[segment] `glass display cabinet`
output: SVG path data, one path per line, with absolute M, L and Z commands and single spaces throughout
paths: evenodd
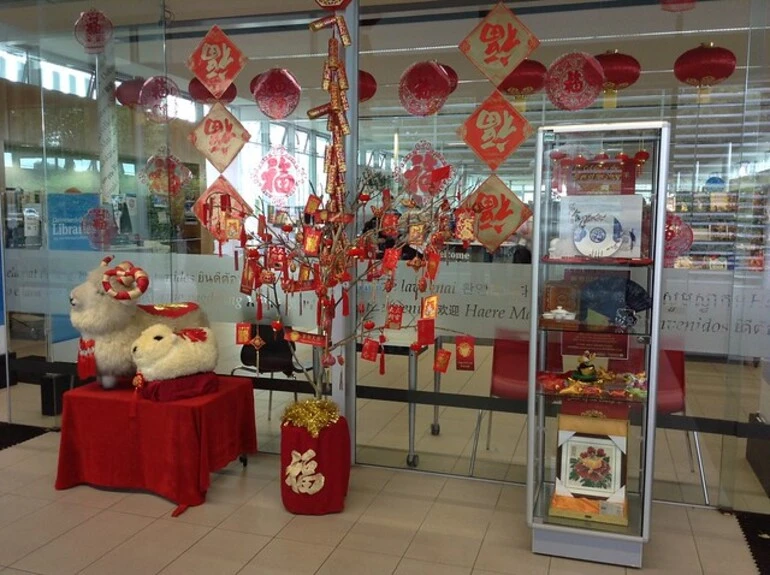
M 528 521 L 533 531 L 533 552 L 636 567 L 641 567 L 643 545 L 649 538 L 658 373 L 660 278 L 664 267 L 666 172 L 669 150 L 669 125 L 664 122 L 546 126 L 538 132 L 534 214 L 532 297 L 529 367 L 528 468 L 527 487 Z

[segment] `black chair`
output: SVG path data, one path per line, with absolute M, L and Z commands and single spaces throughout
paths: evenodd
M 270 325 L 251 324 L 251 339 L 258 335 L 265 343 L 258 351 L 253 345 L 249 344 L 242 346 L 240 356 L 241 364 L 231 371 L 231 375 L 235 375 L 239 371 L 244 371 L 254 374 L 269 374 L 272 379 L 276 373 L 282 373 L 287 377 L 295 379 L 297 374 L 313 370 L 296 364 L 294 354 L 296 344 L 285 339 L 283 331 L 275 332 Z M 268 412 L 268 420 L 271 419 L 273 391 L 269 389 Z M 294 398 L 297 402 L 297 394 L 295 390 Z

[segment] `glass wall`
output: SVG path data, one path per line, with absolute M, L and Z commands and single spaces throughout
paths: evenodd
M 239 291 L 243 255 L 236 237 L 219 242 L 193 214 L 194 202 L 223 174 L 249 207 L 279 228 L 287 217 L 297 222 L 310 194 L 326 192 L 324 157 L 331 138 L 325 118 L 310 120 L 305 112 L 329 101 L 320 84 L 329 33 L 311 33 L 307 24 L 323 14 L 311 0 L 284 2 L 277 8 L 256 3 L 127 5 L 105 0 L 91 4 L 0 3 L 0 20 L 8 31 L 0 50 L 0 100 L 3 104 L 5 328 L 19 383 L 4 390 L 0 408 L 3 420 L 46 426 L 58 425 L 61 390 L 73 384 L 79 336 L 69 321 L 69 293 L 107 254 L 132 261 L 149 272 L 151 284 L 141 303 L 195 300 L 204 306 L 221 340 L 221 374 L 240 366 L 242 346 L 234 344 L 236 322 L 256 322 L 256 299 Z M 672 237 L 671 259 L 665 273 L 661 329 L 664 348 L 685 353 L 686 410 L 660 414 L 656 449 L 655 498 L 702 504 L 704 479 L 711 504 L 762 511 L 768 504 L 761 462 L 765 452 L 770 404 L 764 374 L 770 332 L 766 289 L 765 254 L 770 143 L 768 139 L 768 5 L 760 0 L 701 0 L 690 11 L 668 12 L 652 0 L 598 3 L 564 0 L 557 2 L 515 2 L 508 5 L 540 43 L 528 57 L 547 66 L 571 51 L 596 55 L 615 51 L 635 57 L 642 72 L 637 82 L 580 110 L 557 109 L 542 88 L 520 97 L 505 94 L 533 128 L 557 124 L 666 120 L 673 128 L 667 205 L 689 247 Z M 526 374 L 526 358 L 495 354 L 505 332 L 527 341 L 531 298 L 530 223 L 526 222 L 491 253 L 478 243 L 447 240 L 433 286 L 421 293 L 413 259 L 426 251 L 419 241 L 408 241 L 389 292 L 383 279 L 358 286 L 358 301 L 378 325 L 386 323 L 389 304 L 404 306 L 402 336 L 388 332 L 392 345 L 382 373 L 378 362 L 357 361 L 355 419 L 357 461 L 523 483 L 526 465 L 526 393 L 502 389 L 494 383 Z M 447 187 L 451 214 L 493 173 L 461 136 L 461 126 L 493 92 L 494 86 L 458 47 L 493 6 L 486 2 L 419 3 L 360 0 L 357 50 L 360 66 L 377 80 L 376 94 L 358 106 L 358 139 L 348 143 L 358 159 L 358 187 L 372 194 L 372 205 L 356 213 L 359 229 L 369 223 L 385 189 L 408 200 L 415 176 L 445 162 L 453 168 Z M 219 171 L 188 138 L 212 107 L 190 96 L 188 58 L 213 24 L 219 24 L 247 58 L 235 82 L 238 94 L 226 108 L 251 136 L 230 165 Z M 424 117 L 407 113 L 399 97 L 403 73 L 415 63 L 435 61 L 456 71 L 459 82 L 438 113 Z M 738 63 L 729 78 L 707 91 L 676 80 L 673 63 L 685 52 L 709 42 L 732 51 Z M 272 68 L 290 71 L 302 89 L 296 110 L 283 119 L 267 118 L 249 89 L 256 76 Z M 254 384 L 261 450 L 278 451 L 279 414 L 293 397 L 291 383 L 275 383 L 267 373 Z M 409 335 L 421 313 L 422 297 L 437 294 L 436 342 L 454 354 L 444 375 L 433 372 L 434 347 L 409 359 Z M 535 168 L 534 137 L 529 136 L 494 172 L 524 205 L 532 203 Z M 99 8 L 114 23 L 113 47 L 99 54 L 88 54 L 72 32 L 81 11 Z M 171 154 L 188 180 L 175 195 L 154 188 L 148 161 Z M 159 103 L 167 117 L 151 119 L 133 80 L 170 78 L 178 89 Z M 269 157 L 290 153 L 299 183 L 288 196 L 266 185 Z M 313 327 L 316 297 L 281 298 L 292 326 Z M 616 147 L 565 150 L 573 158 L 638 157 L 644 146 Z M 456 366 L 457 336 L 474 337 L 474 358 Z M 113 106 L 107 87 L 125 85 Z M 300 364 L 311 365 L 311 353 L 300 346 Z M 563 352 L 563 370 L 572 369 L 576 358 Z M 402 216 L 414 208 L 408 201 L 395 207 Z M 261 323 L 269 324 L 273 310 L 266 308 Z M 55 382 L 44 381 L 46 373 L 62 374 Z

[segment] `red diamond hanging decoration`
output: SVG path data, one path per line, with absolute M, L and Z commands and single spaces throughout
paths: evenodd
M 539 41 L 534 34 L 500 1 L 460 44 L 459 48 L 472 63 L 497 87 L 503 82 L 516 67 L 534 50 L 539 46 Z
M 197 149 L 203 153 L 219 172 L 223 172 L 235 158 L 246 142 L 250 141 L 250 133 L 244 129 L 242 125 L 221 103 L 216 102 L 209 112 L 190 134 L 190 140 Z
M 532 216 L 532 212 L 497 176 L 493 175 L 488 178 L 463 202 L 461 207 L 471 209 L 476 213 L 475 232 L 476 239 L 491 253 L 497 250 L 502 243 L 506 240 L 525 222 Z
M 459 129 L 459 135 L 471 148 L 493 171 L 533 133 L 533 129 L 524 117 L 506 99 L 500 92 L 495 91 L 488 99 L 484 101 Z
M 199 198 L 193 206 L 192 211 L 201 224 L 221 243 L 229 239 L 227 231 L 230 220 L 235 220 L 240 224 L 244 218 L 253 214 L 253 210 L 224 176 L 220 176 Z
M 216 99 L 220 99 L 245 65 L 247 59 L 240 50 L 218 26 L 214 24 L 187 61 L 187 66 Z

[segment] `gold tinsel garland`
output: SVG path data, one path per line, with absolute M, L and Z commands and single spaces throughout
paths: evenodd
M 284 412 L 281 420 L 283 425 L 292 424 L 299 427 L 303 427 L 307 429 L 313 438 L 317 438 L 321 430 L 339 421 L 340 415 L 337 404 L 330 400 L 325 398 L 319 399 L 314 398 L 296 402 L 288 406 Z

